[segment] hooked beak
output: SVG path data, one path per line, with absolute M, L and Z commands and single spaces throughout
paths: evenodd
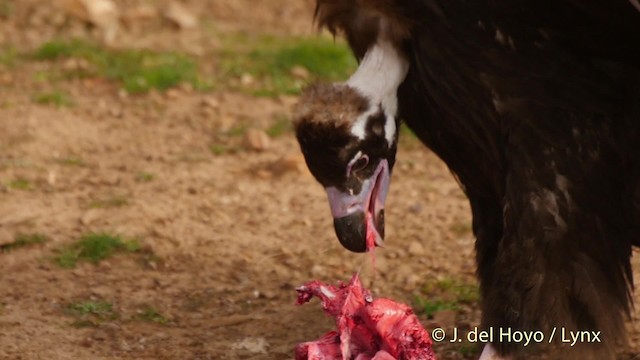
M 381 160 L 373 174 L 370 178 L 363 180 L 360 194 L 343 193 L 333 186 L 326 189 L 333 217 L 335 230 L 340 243 L 347 249 L 354 252 L 361 252 L 370 251 L 377 246 L 383 246 L 384 232 L 384 206 L 388 190 L 390 179 L 388 160 Z

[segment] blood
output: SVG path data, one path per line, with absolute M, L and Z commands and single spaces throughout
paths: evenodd
M 298 288 L 298 304 L 303 304 L 311 300 L 314 296 L 320 298 L 325 313 L 335 318 L 337 330 L 328 332 L 319 339 L 297 345 L 295 356 L 295 360 L 337 360 L 341 359 L 368 360 L 436 360 L 432 347 L 432 340 L 409 306 L 385 298 L 373 299 L 369 291 L 362 286 L 359 276 L 356 273 L 348 284 L 341 283 L 337 286 L 328 285 L 318 281 L 312 281 Z
M 369 212 L 367 212 L 366 217 L 366 250 L 370 253 L 373 273 L 375 278 L 376 270 L 375 253 L 377 232 L 374 224 L 373 215 Z

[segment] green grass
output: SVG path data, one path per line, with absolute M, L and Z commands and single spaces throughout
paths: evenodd
M 163 325 L 169 323 L 169 319 L 159 313 L 157 310 L 150 306 L 145 306 L 142 310 L 141 309 L 136 317 L 136 319 L 148 322 L 151 322 Z
M 451 278 L 445 278 L 427 283 L 422 290 L 422 294 L 417 296 L 415 302 L 417 307 L 421 312 L 430 317 L 435 313 L 442 310 L 459 310 L 461 304 L 470 305 L 480 302 L 480 295 L 477 285 L 467 283 Z
M 264 36 L 253 39 L 240 35 L 227 37 L 225 49 L 216 54 L 219 59 L 215 85 L 224 88 L 235 88 L 259 96 L 276 96 L 284 94 L 298 94 L 305 85 L 315 80 L 335 81 L 344 80 L 354 71 L 357 65 L 347 45 L 343 42 L 324 37 L 301 38 Z M 54 81 L 60 79 L 95 77 L 101 77 L 117 81 L 130 93 L 145 93 L 152 89 L 164 90 L 182 83 L 189 83 L 196 89 L 206 91 L 212 89 L 213 83 L 204 81 L 199 72 L 198 63 L 194 58 L 184 54 L 173 52 L 157 52 L 146 50 L 111 50 L 83 40 L 55 40 L 44 44 L 31 54 L 31 58 L 41 61 L 50 61 L 73 58 L 86 60 L 86 66 L 74 69 L 47 71 L 36 76 L 42 81 Z M 245 75 L 250 75 L 255 81 L 250 84 L 238 85 L 234 81 Z M 308 73 L 308 77 L 293 73 L 295 68 L 304 68 Z
M 55 162 L 61 165 L 73 167 L 82 167 L 87 166 L 87 164 L 82 158 L 76 157 L 70 156 L 72 157 L 67 157 L 56 159 L 55 158 Z
M 459 236 L 463 235 L 470 234 L 472 230 L 472 227 L 470 223 L 456 222 L 458 223 L 455 223 L 450 226 L 450 230 L 454 233 Z
M 138 172 L 135 176 L 136 181 L 139 182 L 144 182 L 142 183 L 150 182 L 154 180 L 156 176 L 154 174 L 146 172 Z
M 88 300 L 75 303 L 71 303 L 66 306 L 64 310 L 66 315 L 72 316 L 77 319 L 71 325 L 75 327 L 93 327 L 99 325 L 102 321 L 115 320 L 120 316 L 118 314 L 114 309 L 112 304 L 105 301 Z
M 13 13 L 14 11 L 14 6 L 11 0 L 0 0 L 0 18 L 8 19 Z
M 422 144 L 417 136 L 406 124 L 402 123 L 400 127 L 399 136 L 399 143 L 404 146 L 408 148 L 413 148 Z
M 266 131 L 267 135 L 272 138 L 276 138 L 292 130 L 292 126 L 291 121 L 286 115 L 279 115 L 276 120 Z
M 9 251 L 25 247 L 41 244 L 48 242 L 50 239 L 45 235 L 37 233 L 28 233 L 30 234 L 22 233 L 16 234 L 12 243 L 5 244 L 0 246 L 0 250 L 5 251 Z
M 58 254 L 54 260 L 60 267 L 67 268 L 74 268 L 79 261 L 86 261 L 96 264 L 105 259 L 117 253 L 132 253 L 140 251 L 140 244 L 135 240 L 125 240 L 118 236 L 102 233 L 91 233 L 83 236 L 76 242 L 59 250 Z
M 477 285 L 467 283 L 447 277 L 430 283 L 424 286 L 423 291 L 426 293 L 447 293 L 453 295 L 457 302 L 470 303 L 478 302 L 480 298 L 479 291 Z
M 7 48 L 9 49 L 4 49 L 0 50 L 0 65 L 2 65 L 6 67 L 6 68 L 10 68 L 14 67 L 17 63 L 18 53 L 14 48 Z M 1 6 L 0 4 L 0 8 L 1 10 Z
M 224 135 L 231 137 L 241 137 L 245 135 L 249 128 L 249 126 L 248 125 L 243 123 L 235 126 L 224 133 Z
M 210 145 L 209 148 L 212 154 L 218 156 L 233 152 L 235 148 L 231 146 L 224 144 L 220 144 L 216 143 Z
M 221 69 L 224 75 L 237 78 L 249 73 L 257 82 L 250 90 L 254 95 L 263 96 L 275 96 L 283 94 L 298 94 L 304 85 L 316 79 L 320 79 L 329 81 L 344 80 L 354 71 L 357 65 L 349 49 L 346 44 L 322 37 L 304 38 L 286 38 L 264 37 L 251 40 L 245 39 L 239 43 L 248 44 L 248 49 L 237 49 L 231 48 L 222 53 Z M 296 67 L 302 67 L 310 73 L 310 79 L 298 79 L 291 71 Z
M 13 180 L 8 183 L 8 187 L 12 189 L 19 190 L 30 190 L 32 189 L 32 185 L 30 181 L 26 179 L 22 178 L 18 178 Z
M 416 305 L 420 312 L 424 314 L 428 317 L 432 317 L 436 312 L 444 310 L 458 310 L 459 306 L 456 302 L 452 301 L 447 301 L 438 299 L 434 300 L 427 299 L 420 297 L 416 297 Z
M 33 97 L 33 101 L 38 104 L 47 105 L 52 105 L 58 107 L 58 108 L 71 106 L 73 103 L 70 96 L 66 92 L 59 90 L 55 90 L 51 91 L 37 94 Z
M 478 354 L 480 351 L 478 345 L 479 344 L 471 343 L 461 343 L 456 346 L 456 351 L 461 355 L 466 358 L 471 358 Z
M 115 195 L 104 198 L 94 200 L 89 204 L 89 208 L 110 208 L 121 207 L 125 206 L 129 203 L 127 197 L 123 195 Z
M 145 93 L 152 89 L 165 90 L 183 83 L 190 83 L 196 88 L 207 87 L 198 77 L 198 65 L 190 56 L 174 52 L 156 52 L 145 50 L 110 50 L 81 40 L 66 41 L 56 40 L 44 44 L 34 52 L 33 57 L 41 61 L 50 61 L 65 58 L 80 58 L 85 60 L 95 68 L 95 74 L 88 73 L 83 69 L 81 76 L 100 76 L 120 82 L 125 90 L 130 93 Z M 67 75 L 73 78 L 73 73 Z

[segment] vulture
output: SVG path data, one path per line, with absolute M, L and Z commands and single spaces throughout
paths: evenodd
M 633 310 L 632 247 L 640 245 L 640 2 L 634 0 L 317 0 L 315 16 L 319 27 L 345 37 L 358 63 L 358 69 L 344 83 L 313 83 L 303 93 L 293 115 L 296 136 L 310 172 L 326 190 L 337 237 L 345 249 L 362 253 L 384 243 L 384 206 L 396 157 L 400 123 L 406 124 L 429 149 L 445 162 L 468 198 L 473 219 L 477 272 L 481 296 L 481 329 L 539 331 L 545 334 L 545 345 L 535 349 L 561 354 L 556 358 L 613 359 L 626 342 L 625 323 Z M 531 346 L 496 338 L 484 345 L 480 359 L 524 359 L 532 353 Z M 597 335 L 572 347 L 561 341 L 560 330 Z M 557 329 L 551 345 L 546 343 Z

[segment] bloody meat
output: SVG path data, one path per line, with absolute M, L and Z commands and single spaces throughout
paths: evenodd
M 373 299 L 369 291 L 363 287 L 358 274 L 355 274 L 348 284 L 341 283 L 337 286 L 328 285 L 318 281 L 312 281 L 296 289 L 298 293 L 298 304 L 303 304 L 309 301 L 315 296 L 320 298 L 324 311 L 336 320 L 337 331 L 330 331 L 317 340 L 299 344 L 296 348 L 295 360 L 337 360 L 341 359 L 370 360 L 436 360 L 432 347 L 432 341 L 428 333 L 422 326 L 410 307 L 385 298 Z

